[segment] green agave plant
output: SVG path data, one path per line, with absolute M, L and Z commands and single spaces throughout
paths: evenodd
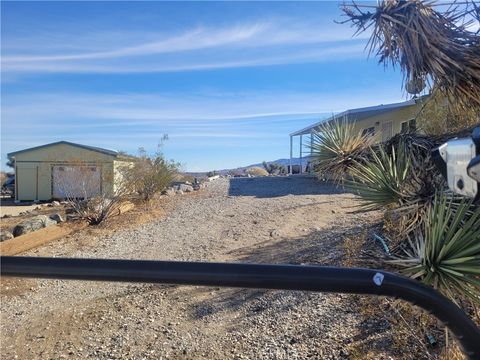
M 351 179 L 345 180 L 345 187 L 351 190 L 360 196 L 363 201 L 361 207 L 365 210 L 371 210 L 382 209 L 389 205 L 395 204 L 401 206 L 410 206 L 415 204 L 419 200 L 415 191 L 415 184 L 410 181 L 411 177 L 412 167 L 411 157 L 404 151 L 402 146 L 398 147 L 398 152 L 393 146 L 389 155 L 383 147 L 370 148 L 369 158 L 362 161 L 355 161 L 350 168 Z
M 318 174 L 327 174 L 333 177 L 333 179 L 338 181 L 342 179 L 348 171 L 354 161 L 360 159 L 374 141 L 375 138 L 369 134 L 362 134 L 355 130 L 353 122 L 349 122 L 348 119 L 335 119 L 321 125 L 319 131 L 312 133 L 312 142 L 309 147 L 312 155 L 312 161 Z
M 455 301 L 461 296 L 470 298 L 480 305 L 480 207 L 473 207 L 471 201 L 454 199 L 444 194 L 438 194 L 427 211 L 425 220 L 423 224 L 423 231 L 417 231 L 413 237 L 409 238 L 409 247 L 404 250 L 405 255 L 390 262 L 403 267 L 402 272 L 411 277 L 419 280 L 438 289 L 450 298 Z

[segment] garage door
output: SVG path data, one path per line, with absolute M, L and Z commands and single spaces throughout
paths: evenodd
M 96 166 L 53 166 L 53 198 L 90 198 L 101 194 L 101 168 Z

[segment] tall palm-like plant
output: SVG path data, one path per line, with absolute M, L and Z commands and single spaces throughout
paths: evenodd
M 477 1 L 446 1 L 453 6 L 436 7 L 436 3 L 419 0 L 381 0 L 374 6 L 354 3 L 344 6 L 343 10 L 348 19 L 344 22 L 351 22 L 359 33 L 369 29 L 372 33 L 368 44 L 370 52 L 378 56 L 380 63 L 398 65 L 403 73 L 405 82 L 420 83 L 430 78 L 435 86 L 447 96 L 456 100 L 453 104 L 480 109 L 480 48 L 479 33 L 470 30 L 471 26 L 480 19 Z
M 409 245 L 404 251 L 404 255 L 391 262 L 403 267 L 403 272 L 408 275 L 438 289 L 454 300 L 458 299 L 459 295 L 465 295 L 480 305 L 480 207 L 473 208 L 471 201 L 450 198 L 444 194 L 439 194 L 435 198 L 432 206 L 428 209 L 422 229 L 409 239 Z
M 331 176 L 334 180 L 339 181 L 343 178 L 351 167 L 352 163 L 360 159 L 374 142 L 374 136 L 367 134 L 362 134 L 355 130 L 353 122 L 350 122 L 346 119 L 335 119 L 321 125 L 319 130 L 312 134 L 312 143 L 310 146 L 314 168 L 318 174 L 323 175 Z

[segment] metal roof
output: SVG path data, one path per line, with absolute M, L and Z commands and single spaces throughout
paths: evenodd
M 118 151 L 91 146 L 79 144 L 66 141 L 57 141 L 59 142 L 55 142 L 38 146 L 17 151 L 13 152 L 7 154 L 8 158 L 13 157 L 18 154 L 39 149 L 56 145 L 63 144 L 64 144 L 85 149 L 113 156 L 115 156 L 115 157 L 119 155 Z
M 360 121 L 371 117 L 377 115 L 391 111 L 400 108 L 409 106 L 417 104 L 415 98 L 404 102 L 373 106 L 369 107 L 350 109 L 322 120 L 307 127 L 297 131 L 290 134 L 290 136 L 295 136 L 309 134 L 313 130 L 318 130 L 318 127 L 323 123 L 337 119 L 342 118 L 346 118 L 350 121 Z

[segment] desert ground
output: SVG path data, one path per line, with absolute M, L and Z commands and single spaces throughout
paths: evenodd
M 38 205 L 36 204 L 15 204 L 13 199 L 9 197 L 3 197 L 0 199 L 1 203 L 0 212 L 0 216 L 8 215 L 9 216 L 17 216 L 21 213 L 26 211 L 30 211 L 36 209 Z
M 359 296 L 285 291 L 273 291 L 184 286 L 3 278 L 1 300 L 1 343 L 3 359 L 56 359 L 60 358 L 131 359 L 329 359 L 364 358 L 355 351 L 358 344 L 365 344 L 375 353 L 374 358 L 406 358 L 397 356 L 388 334 L 389 324 L 369 319 L 359 310 Z M 115 221 L 101 229 L 85 229 L 74 235 L 33 250 L 23 255 L 40 256 L 237 262 L 344 265 L 345 239 L 354 240 L 363 233 L 376 230 L 380 215 L 375 213 L 354 214 L 355 196 L 337 190 L 331 185 L 306 177 L 221 178 L 209 184 L 207 188 L 193 194 L 160 200 L 162 211 L 154 211 L 145 221 Z

